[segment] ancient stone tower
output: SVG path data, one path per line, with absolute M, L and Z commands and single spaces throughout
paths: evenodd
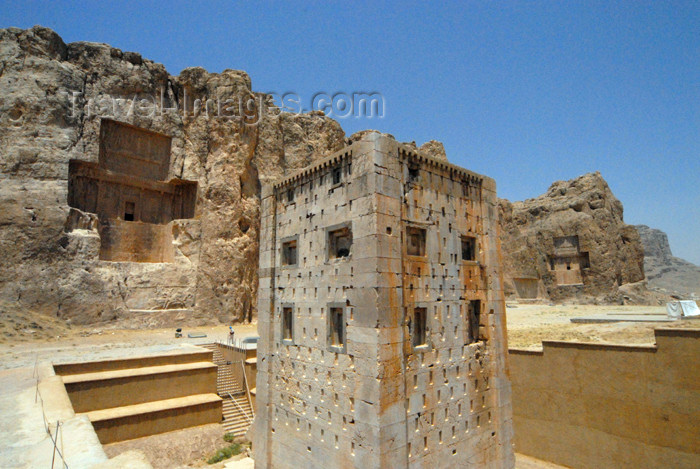
M 411 149 L 382 134 L 372 132 L 359 141 L 305 169 L 263 189 L 260 264 L 257 412 L 253 439 L 256 468 L 313 467 L 396 468 L 513 467 L 510 387 L 506 373 L 505 315 L 494 181 Z

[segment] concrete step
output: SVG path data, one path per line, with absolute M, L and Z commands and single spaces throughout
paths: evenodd
M 223 383 L 224 382 L 237 382 L 237 380 L 234 376 L 230 375 L 223 375 L 219 374 L 218 377 L 218 381 Z
M 235 403 L 229 398 L 224 398 L 224 406 L 228 408 L 235 409 L 239 409 L 241 408 L 245 410 L 250 410 L 250 405 L 248 402 L 247 398 L 239 399 L 234 397 Z
M 224 419 L 223 424 L 224 428 L 227 432 L 236 431 L 240 431 L 241 433 L 245 433 L 251 425 L 244 419 Z
M 249 411 L 243 413 L 238 409 L 227 409 L 223 411 L 224 422 L 227 424 L 234 424 L 238 423 L 242 425 L 249 426 L 252 420 L 252 417 Z
M 90 420 L 102 444 L 106 444 L 176 430 L 193 426 L 222 422 L 222 399 L 215 394 L 207 393 L 113 408 L 92 411 L 84 413 Z
M 212 393 L 216 388 L 216 379 L 217 367 L 212 362 L 201 362 L 154 366 L 130 369 L 125 369 L 68 375 L 61 377 L 76 413 L 80 413 L 113 408 L 200 394 Z
M 226 361 L 217 344 L 213 343 L 209 343 L 211 344 L 207 344 L 200 346 L 212 351 L 214 363 L 221 365 L 222 364 L 226 364 Z
M 77 362 L 53 364 L 55 373 L 62 376 L 97 372 L 139 368 L 171 364 L 179 364 L 201 362 L 212 362 L 213 354 L 211 350 L 204 350 L 200 347 L 190 346 L 181 351 L 163 354 L 142 356 L 122 359 L 115 359 L 84 362 Z
M 239 437 L 245 436 L 248 430 L 249 426 L 236 427 L 230 426 L 228 426 L 225 422 L 224 425 L 224 429 L 226 433 L 232 433 L 234 436 Z
M 246 412 L 246 414 L 241 413 L 240 409 L 230 409 L 232 408 L 225 409 L 221 408 L 224 416 L 224 420 L 229 423 L 234 423 L 239 422 L 247 425 L 252 418 L 249 412 Z M 243 418 L 245 414 L 248 416 L 248 419 Z
M 238 380 L 231 374 L 221 374 L 221 370 L 219 368 L 218 372 L 219 372 L 217 381 L 222 382 L 230 382 L 237 383 Z
M 231 384 L 217 386 L 217 391 L 223 393 L 223 394 L 227 394 L 229 393 L 233 395 L 238 394 L 245 391 L 244 390 L 243 388 L 240 384 L 236 383 L 229 383 Z
M 226 366 L 221 366 L 218 368 L 217 383 L 217 392 L 221 395 L 225 397 L 227 393 L 236 394 L 244 391 L 243 387 L 232 373 L 230 367 Z
M 237 381 L 235 376 L 229 372 L 223 372 L 223 375 L 222 372 L 221 367 L 219 367 L 219 373 L 218 375 L 219 381 L 225 382 L 223 381 Z
M 234 404 L 230 398 L 226 398 L 222 401 L 223 417 L 224 415 L 223 425 L 226 432 L 235 434 L 237 436 L 244 436 L 252 422 L 253 412 L 245 396 L 234 396 L 235 401 L 238 405 Z

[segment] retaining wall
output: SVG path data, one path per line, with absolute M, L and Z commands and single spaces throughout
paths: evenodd
M 573 468 L 700 468 L 700 329 L 656 329 L 656 346 L 629 346 L 560 342 L 543 342 L 543 351 L 530 351 L 514 349 L 509 350 L 512 387 L 516 451 Z

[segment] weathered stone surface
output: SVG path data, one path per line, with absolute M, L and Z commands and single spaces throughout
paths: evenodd
M 247 73 L 228 69 L 217 75 L 195 67 L 173 77 L 159 64 L 108 45 L 82 42 L 67 44 L 52 30 L 36 26 L 28 30 L 0 29 L 0 88 L 0 140 L 2 156 L 0 160 L 0 254 L 3 258 L 0 279 L 0 300 L 16 309 L 28 308 L 82 323 L 118 319 L 137 324 L 194 323 L 251 319 L 256 302 L 260 179 L 276 178 L 341 148 L 346 140 L 340 124 L 318 113 L 302 115 L 281 114 L 268 96 L 254 93 Z M 101 117 L 124 122 L 173 137 L 168 176 L 198 182 L 195 219 L 173 221 L 174 261 L 168 263 L 100 262 L 100 228 L 92 215 L 68 207 L 68 160 L 98 161 Z
M 433 157 L 437 159 L 447 161 L 447 156 L 443 145 L 441 142 L 434 140 L 430 140 L 422 145 L 419 149 L 420 151 Z
M 276 180 L 376 131 L 361 131 L 346 139 L 340 124 L 318 112 L 302 115 L 280 113 L 269 96 L 252 91 L 251 80 L 244 71 L 226 70 L 216 75 L 198 67 L 184 69 L 179 76 L 170 76 L 163 66 L 132 52 L 124 52 L 105 44 L 81 42 L 66 44 L 51 29 L 36 27 L 26 30 L 14 28 L 0 30 L 0 85 L 3 91 L 0 101 L 0 256 L 0 302 L 8 309 L 37 311 L 82 323 L 111 320 L 153 325 L 176 322 L 180 324 L 251 319 L 256 304 L 261 181 Z M 616 284 L 642 279 L 637 236 L 622 223 L 622 208 L 604 183 L 587 177 L 581 182 L 557 183 L 545 197 L 514 204 L 504 201 L 500 203 L 507 277 L 521 276 L 537 278 L 536 290 L 555 299 L 581 295 L 616 301 Z M 172 263 L 100 262 L 101 240 L 99 217 L 68 204 L 69 160 L 98 162 L 102 116 L 172 137 L 167 180 L 182 179 L 198 182 L 195 218 L 171 222 Z M 583 230 L 578 241 L 588 250 L 592 266 L 585 277 L 593 279 L 591 286 L 555 288 L 546 262 L 552 236 L 566 235 Z M 432 140 L 420 147 L 421 152 L 445 160 L 443 144 Z M 391 195 L 398 189 L 395 178 L 385 178 L 381 192 Z M 414 141 L 405 146 L 418 149 Z
M 645 261 L 647 258 L 656 260 L 661 263 L 666 263 L 673 257 L 667 235 L 666 233 L 660 230 L 651 228 L 645 225 L 634 225 L 640 236 L 644 251 Z
M 430 140 L 419 147 L 415 141 L 408 142 L 404 142 L 403 144 L 413 150 L 420 151 L 423 153 L 439 160 L 448 161 L 446 154 L 443 144 L 441 142 L 434 140 Z M 353 141 L 354 136 L 362 137 L 363 132 L 359 132 L 353 135 L 350 140 Z
M 645 225 L 636 225 L 635 227 L 639 233 L 644 250 L 644 265 L 649 286 L 654 289 L 680 297 L 700 298 L 700 267 L 690 262 L 672 255 L 667 235 L 663 231 L 651 228 Z
M 667 327 L 655 329 L 654 345 L 616 345 L 547 341 L 542 344 L 542 351 L 509 349 L 510 373 L 513 384 L 513 408 L 516 446 L 519 452 L 568 467 L 605 468 L 637 467 L 658 468 L 667 467 L 669 460 L 674 468 L 696 468 L 700 463 L 700 447 L 697 443 L 697 428 L 700 423 L 700 415 L 697 411 L 697 384 L 700 379 L 700 367 L 688 365 L 688 357 L 697 357 L 700 352 L 700 331 L 692 328 L 671 328 Z
M 506 276 L 507 295 L 519 296 L 518 289 L 529 290 L 533 281 L 538 297 L 555 300 L 576 299 L 583 301 L 620 301 L 619 286 L 644 280 L 643 252 L 637 229 L 623 222 L 623 205 L 615 197 L 599 172 L 587 174 L 569 181 L 559 181 L 552 184 L 546 194 L 520 202 L 512 202 L 502 199 L 499 203 L 502 242 Z M 564 261 L 561 265 L 578 272 L 555 271 L 559 259 Z M 570 237 L 577 237 L 578 248 L 569 246 L 568 241 L 576 239 Z
M 351 145 L 291 176 L 267 185 L 263 191 L 258 316 L 256 416 L 251 432 L 257 467 L 356 467 L 361 468 L 458 467 L 467 461 L 477 467 L 513 467 L 512 428 L 506 361 L 505 315 L 494 181 L 431 157 L 380 132 L 367 131 L 351 136 Z

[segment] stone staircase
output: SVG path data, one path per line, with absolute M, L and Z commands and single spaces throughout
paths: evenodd
M 252 423 L 253 413 L 248 400 L 245 394 L 233 395 L 233 400 L 227 397 L 223 399 L 223 412 L 224 418 L 223 425 L 227 433 L 232 433 L 236 436 L 244 436 Z
M 227 433 L 232 433 L 236 436 L 244 436 L 252 423 L 254 413 L 246 394 L 243 383 L 239 383 L 232 371 L 232 367 L 238 365 L 227 362 L 216 344 L 208 344 L 200 346 L 212 351 L 213 355 L 213 362 L 218 366 L 217 379 L 217 393 L 223 399 L 222 403 L 223 409 L 223 424 L 224 428 Z
M 243 385 L 237 381 L 232 372 L 231 367 L 237 365 L 230 365 L 225 363 L 218 366 L 217 383 L 217 392 L 221 397 L 225 396 L 229 393 L 233 395 L 246 392 Z

